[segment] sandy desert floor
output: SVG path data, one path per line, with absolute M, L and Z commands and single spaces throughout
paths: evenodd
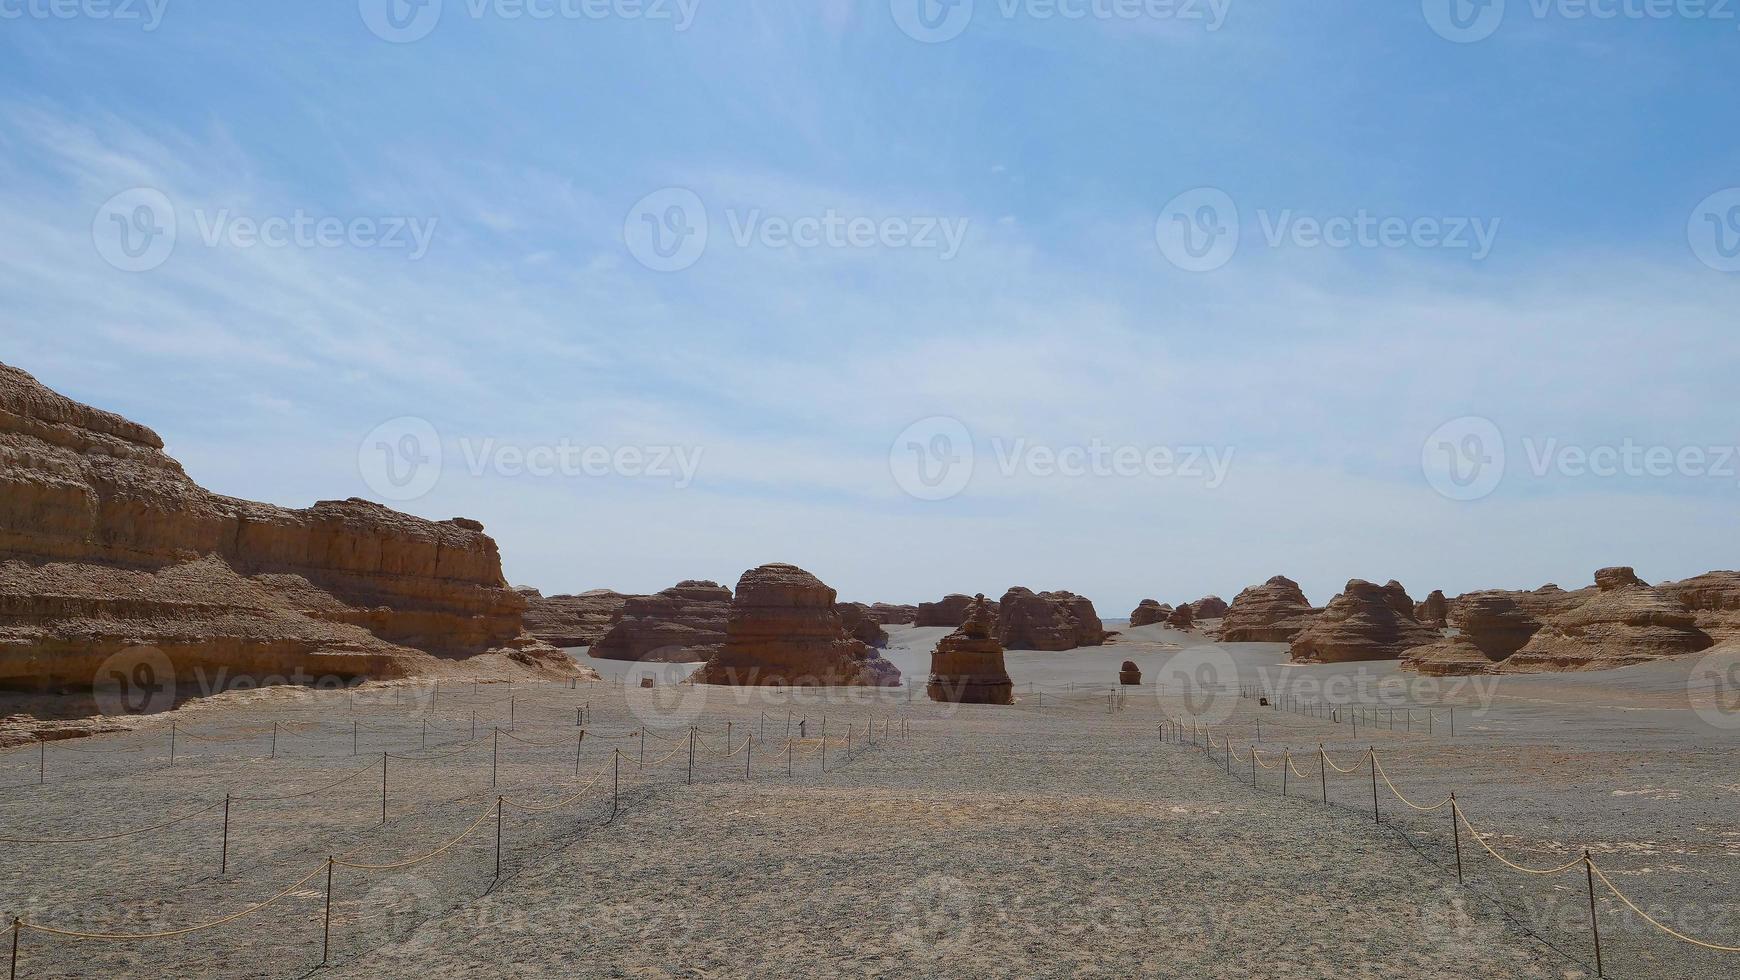
M 0 912 L 43 926 L 92 934 L 174 933 L 282 896 L 261 912 L 190 935 L 119 941 L 22 932 L 18 977 L 587 976 L 1342 976 L 1579 977 L 1595 971 L 1582 868 L 1541 878 L 1507 871 L 1462 834 L 1465 885 L 1458 886 L 1448 811 L 1413 812 L 1382 788 L 1376 823 L 1368 771 L 1305 779 L 1262 768 L 1175 742 L 1162 724 L 1191 714 L 1239 751 L 1256 740 L 1269 763 L 1290 749 L 1307 776 L 1317 777 L 1317 745 L 1348 767 L 1371 745 L 1409 798 L 1430 805 L 1452 790 L 1495 849 L 1527 866 L 1566 864 L 1587 848 L 1618 885 L 1661 921 L 1702 939 L 1740 946 L 1740 776 L 1733 728 L 1686 691 L 1693 664 L 1672 663 L 1599 674 L 1505 678 L 1485 685 L 1399 676 L 1387 665 L 1285 668 L 1280 645 L 1213 646 L 1196 634 L 1143 626 L 1103 649 L 1008 655 L 1020 702 L 1011 708 L 935 705 L 904 691 L 743 691 L 668 684 L 642 691 L 638 676 L 681 677 L 683 667 L 588 661 L 606 676 L 600 684 L 372 685 L 357 692 L 276 690 L 219 699 L 176 712 L 176 756 L 170 765 L 168 722 L 0 758 Z M 1598 907 L 1607 976 L 1734 975 L 1740 955 L 1702 951 L 1658 932 L 1601 892 Z M 895 629 L 890 658 L 919 681 L 938 630 Z M 1109 693 L 1122 659 L 1144 667 L 1145 685 Z M 1217 692 L 1158 681 L 1215 676 Z M 230 794 L 227 868 L 222 869 L 224 795 Z M 687 731 L 702 730 L 690 781 Z M 1345 701 L 1366 705 L 1357 737 Z M 1340 704 L 1320 717 L 1325 687 Z M 335 857 L 329 920 L 327 858 Z

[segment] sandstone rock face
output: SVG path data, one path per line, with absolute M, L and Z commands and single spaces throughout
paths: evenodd
M 1224 617 L 1229 607 L 1225 600 L 1215 595 L 1211 595 L 1200 599 L 1191 604 L 1196 619 L 1212 619 Z
M 1172 610 L 1169 605 L 1162 604 L 1153 599 L 1143 599 L 1130 615 L 1130 626 L 1135 627 L 1163 623 Z
M 1693 614 L 1697 627 L 1718 640 L 1740 639 L 1740 571 L 1714 571 L 1679 582 L 1665 583 L 1659 587 L 1660 591 L 1678 601 L 1682 607 Z
M 1261 585 L 1244 589 L 1235 598 L 1222 618 L 1219 637 L 1224 642 L 1290 642 L 1311 623 L 1312 619 L 1321 611 L 1312 607 L 1306 599 L 1297 583 L 1283 576 L 1276 575 Z
M 768 564 L 743 573 L 728 615 L 725 644 L 694 676 L 695 682 L 736 685 L 831 686 L 898 686 L 900 671 L 865 644 L 848 636 L 835 608 L 836 592 L 808 572 L 788 564 Z
M 931 671 L 927 685 L 927 696 L 933 701 L 959 703 L 1008 705 L 1013 703 L 1013 684 L 1006 670 L 1003 647 L 994 636 L 996 617 L 983 595 L 977 595 L 969 607 L 967 617 L 960 628 L 939 640 L 933 651 Z
M 870 607 L 862 603 L 836 603 L 835 609 L 839 616 L 848 635 L 874 648 L 886 648 L 890 636 L 874 616 Z
M 1393 582 L 1381 587 L 1358 579 L 1349 581 L 1341 594 L 1335 596 L 1319 616 L 1293 640 L 1289 653 L 1293 661 L 1324 663 L 1396 659 L 1409 649 L 1431 643 L 1439 638 L 1438 632 L 1422 625 L 1413 618 L 1413 605 L 1399 585 Z
M 1187 603 L 1180 605 L 1167 616 L 1167 624 L 1173 628 L 1186 629 L 1193 627 L 1195 619 L 1193 607 Z
M 923 627 L 933 627 L 937 626 L 958 627 L 962 625 L 973 601 L 973 597 L 961 594 L 950 594 L 937 602 L 918 604 L 915 616 L 915 625 Z
M 1006 649 L 1061 651 L 1104 643 L 1106 634 L 1090 600 L 1066 591 L 1035 593 L 1025 588 L 1015 587 L 1006 592 L 998 604 L 997 625 L 999 640 Z
M 668 662 L 694 662 L 708 660 L 726 640 L 726 627 L 732 600 L 732 592 L 712 581 L 686 580 L 655 595 L 629 597 L 624 603 L 619 620 L 588 652 L 592 657 L 618 660 Z
M 1525 610 L 1509 592 L 1493 591 L 1467 594 L 1458 598 L 1459 632 L 1405 652 L 1402 666 L 1427 674 L 1442 675 L 1497 672 L 1498 666 L 1527 644 L 1542 624 Z
M 433 667 L 441 660 L 494 651 L 521 663 L 557 671 L 575 670 L 568 658 L 520 633 L 526 601 L 506 586 L 496 545 L 473 520 L 426 521 L 355 498 L 296 510 L 215 495 L 192 482 L 151 429 L 59 396 L 16 368 L 0 365 L 0 687 L 88 689 L 99 666 L 112 654 L 143 645 L 159 649 L 182 681 L 201 671 L 266 677 L 401 676 Z
M 1423 624 L 1437 628 L 1445 628 L 1448 624 L 1449 606 L 1447 598 L 1441 590 L 1434 590 L 1425 600 L 1417 605 L 1415 611 L 1415 618 Z
M 1141 671 L 1133 661 L 1125 660 L 1121 666 L 1119 675 L 1120 684 L 1127 686 L 1136 686 L 1141 684 Z
M 575 647 L 590 646 L 599 641 L 620 618 L 624 604 L 631 597 L 609 590 L 594 590 L 576 595 L 543 596 L 535 589 L 517 589 L 528 604 L 523 619 L 526 632 L 543 641 L 557 647 Z
M 1697 627 L 1695 617 L 1674 597 L 1639 580 L 1631 568 L 1617 567 L 1597 571 L 1595 592 L 1575 607 L 1548 618 L 1527 644 L 1504 662 L 1505 671 L 1529 671 L 1609 668 L 1700 651 L 1713 645 L 1713 639 Z
M 919 609 L 916 605 L 902 604 L 874 603 L 869 607 L 871 619 L 882 625 L 901 625 L 916 624 Z

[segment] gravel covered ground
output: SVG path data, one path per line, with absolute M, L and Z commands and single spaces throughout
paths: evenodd
M 1653 914 L 1696 936 L 1740 945 L 1734 906 L 1740 788 L 1731 733 L 1686 722 L 1684 680 L 1649 670 L 1539 679 L 1486 692 L 1416 689 L 1385 701 L 1437 708 L 1433 734 L 1352 726 L 1229 693 L 1206 700 L 1153 682 L 1211 660 L 1240 684 L 1269 684 L 1277 647 L 1206 648 L 1198 635 L 1145 627 L 1100 650 L 1009 656 L 1022 701 L 1013 708 L 937 706 L 900 692 L 748 692 L 686 687 L 495 685 L 343 692 L 257 691 L 178 712 L 175 766 L 169 767 L 167 726 L 49 746 L 43 784 L 35 749 L 0 757 L 0 837 L 61 839 L 122 833 L 193 812 L 183 823 L 116 841 L 0 845 L 0 911 L 76 932 L 133 933 L 177 930 L 247 909 L 311 875 L 265 911 L 191 936 L 117 942 L 23 933 L 19 977 L 170 976 L 302 977 L 318 970 L 326 921 L 326 857 L 373 865 L 412 861 L 475 829 L 429 862 L 383 870 L 335 869 L 326 971 L 339 976 L 1129 976 L 1584 976 L 1594 971 L 1581 869 L 1544 881 L 1504 871 L 1463 834 L 1467 887 L 1457 887 L 1447 812 L 1413 813 L 1384 790 L 1374 824 L 1369 773 L 1329 774 L 1327 808 L 1316 778 L 1281 789 L 1278 771 L 1249 769 L 1160 738 L 1160 721 L 1192 712 L 1240 749 L 1261 733 L 1268 762 L 1289 746 L 1311 774 L 1319 741 L 1346 767 L 1370 744 L 1411 799 L 1432 804 L 1452 788 L 1501 853 L 1531 866 L 1568 862 L 1584 848 Z M 1740 957 L 1699 953 L 1600 901 L 1608 976 L 1731 975 Z M 934 631 L 897 630 L 892 656 L 911 676 Z M 219 871 L 223 795 L 309 795 L 275 802 L 231 802 L 228 871 Z M 1149 684 L 1108 699 L 1106 683 L 1126 657 L 1142 664 Z M 582 795 L 547 814 L 503 808 L 501 875 L 496 875 L 496 797 L 549 806 Z M 687 783 L 689 724 L 702 728 L 693 785 Z M 381 752 L 387 758 L 387 822 L 381 823 Z M 610 785 L 618 751 L 621 793 L 613 819 Z M 1446 734 L 1448 705 L 1458 704 L 1457 737 Z M 615 678 L 641 670 L 593 662 Z M 744 774 L 746 728 L 756 753 Z

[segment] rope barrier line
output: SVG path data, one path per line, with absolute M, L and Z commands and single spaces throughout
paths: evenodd
M 1530 868 L 1511 861 L 1491 848 L 1458 805 L 1454 811 L 1456 816 L 1469 831 L 1477 842 L 1491 855 L 1505 865 L 1519 872 L 1539 876 L 1549 876 L 1561 873 L 1582 863 L 1584 859 L 1580 857 L 1566 864 L 1548 869 L 1540 869 Z
M 1345 769 L 1336 764 L 1332 758 L 1325 753 L 1321 753 L 1324 760 L 1331 769 L 1342 774 L 1351 774 L 1357 771 L 1359 767 L 1359 762 L 1355 762 L 1353 766 Z M 1361 758 L 1361 762 L 1370 752 L 1368 749 L 1367 753 L 1362 753 Z
M 57 839 L 33 839 L 0 837 L 0 843 L 29 844 L 73 844 L 117 840 L 135 836 L 175 825 L 223 806 L 223 801 L 219 801 L 170 820 L 150 826 L 112 835 Z
M 355 863 L 333 859 L 333 863 L 337 866 L 360 870 L 371 870 L 375 871 L 396 870 L 424 863 L 444 853 L 461 842 L 495 812 L 495 800 L 487 804 L 479 817 L 458 836 L 425 855 L 411 860 L 388 864 L 376 865 Z
M 505 796 L 500 798 L 502 803 L 520 810 L 537 813 L 553 811 L 563 809 L 570 805 L 591 790 L 602 778 L 604 770 L 601 769 L 587 784 L 571 795 L 553 804 L 546 805 L 522 803 Z
M 1723 952 L 1740 952 L 1740 946 L 1727 946 L 1705 942 L 1679 932 L 1661 923 L 1640 908 L 1629 898 L 1591 861 L 1590 870 L 1621 902 L 1649 923 L 1664 932 L 1684 941 L 1700 947 Z
M 1416 811 L 1425 812 L 1432 812 L 1440 809 L 1452 802 L 1451 797 L 1447 797 L 1438 804 L 1431 806 L 1422 806 L 1411 801 L 1397 788 L 1388 775 L 1382 763 L 1373 751 L 1372 755 L 1375 762 L 1377 771 L 1394 796 L 1403 803 Z
M 241 919 L 260 911 L 278 902 L 327 869 L 327 862 L 322 862 L 319 866 L 268 899 L 241 911 L 201 925 L 175 930 L 139 934 L 91 933 L 38 925 L 20 921 L 16 928 L 41 933 L 74 938 L 119 941 L 142 940 L 177 937 L 210 929 Z
M 546 748 L 555 747 L 567 747 L 573 744 L 573 740 L 566 739 L 553 742 L 538 742 L 518 737 L 508 730 L 502 729 L 500 733 L 512 740 L 529 746 Z M 588 736 L 597 737 L 593 732 L 587 731 Z
M 481 744 L 483 739 L 481 738 L 463 743 L 463 747 L 453 752 L 437 756 L 417 755 L 405 755 L 393 753 L 385 753 L 388 757 L 402 761 L 425 762 L 441 761 L 462 755 Z

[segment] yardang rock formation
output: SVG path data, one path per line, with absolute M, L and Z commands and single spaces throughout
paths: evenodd
M 998 604 L 997 625 L 999 640 L 1006 649 L 1060 651 L 1103 644 L 1107 634 L 1090 600 L 1066 591 L 1035 593 L 1023 587 L 1015 587 L 1006 592 Z
M 1219 638 L 1226 642 L 1290 642 L 1307 627 L 1320 610 L 1311 607 L 1297 583 L 1278 574 L 1260 585 L 1247 588 L 1236 596 L 1224 615 L 1220 625 Z
M 624 604 L 619 621 L 588 651 L 591 656 L 602 659 L 667 662 L 703 662 L 714 655 L 726 638 L 726 626 L 732 599 L 731 591 L 711 581 L 687 580 L 654 595 L 630 597 Z
M 1321 614 L 1291 642 L 1290 656 L 1293 661 L 1324 663 L 1396 659 L 1409 649 L 1433 642 L 1441 634 L 1414 619 L 1414 604 L 1400 584 L 1392 581 L 1383 586 L 1356 579 L 1348 582 L 1342 593 L 1334 597 Z
M 932 654 L 931 672 L 927 685 L 927 695 L 932 701 L 959 703 L 1007 705 L 1013 703 L 1013 685 L 1006 669 L 1003 647 L 994 636 L 995 618 L 983 595 L 977 595 L 961 628 L 939 640 Z
M 697 683 L 737 685 L 830 686 L 897 686 L 899 670 L 863 642 L 848 637 L 835 607 L 836 593 L 813 575 L 793 565 L 778 563 L 751 569 L 740 578 L 730 609 L 724 646 L 692 678 Z

